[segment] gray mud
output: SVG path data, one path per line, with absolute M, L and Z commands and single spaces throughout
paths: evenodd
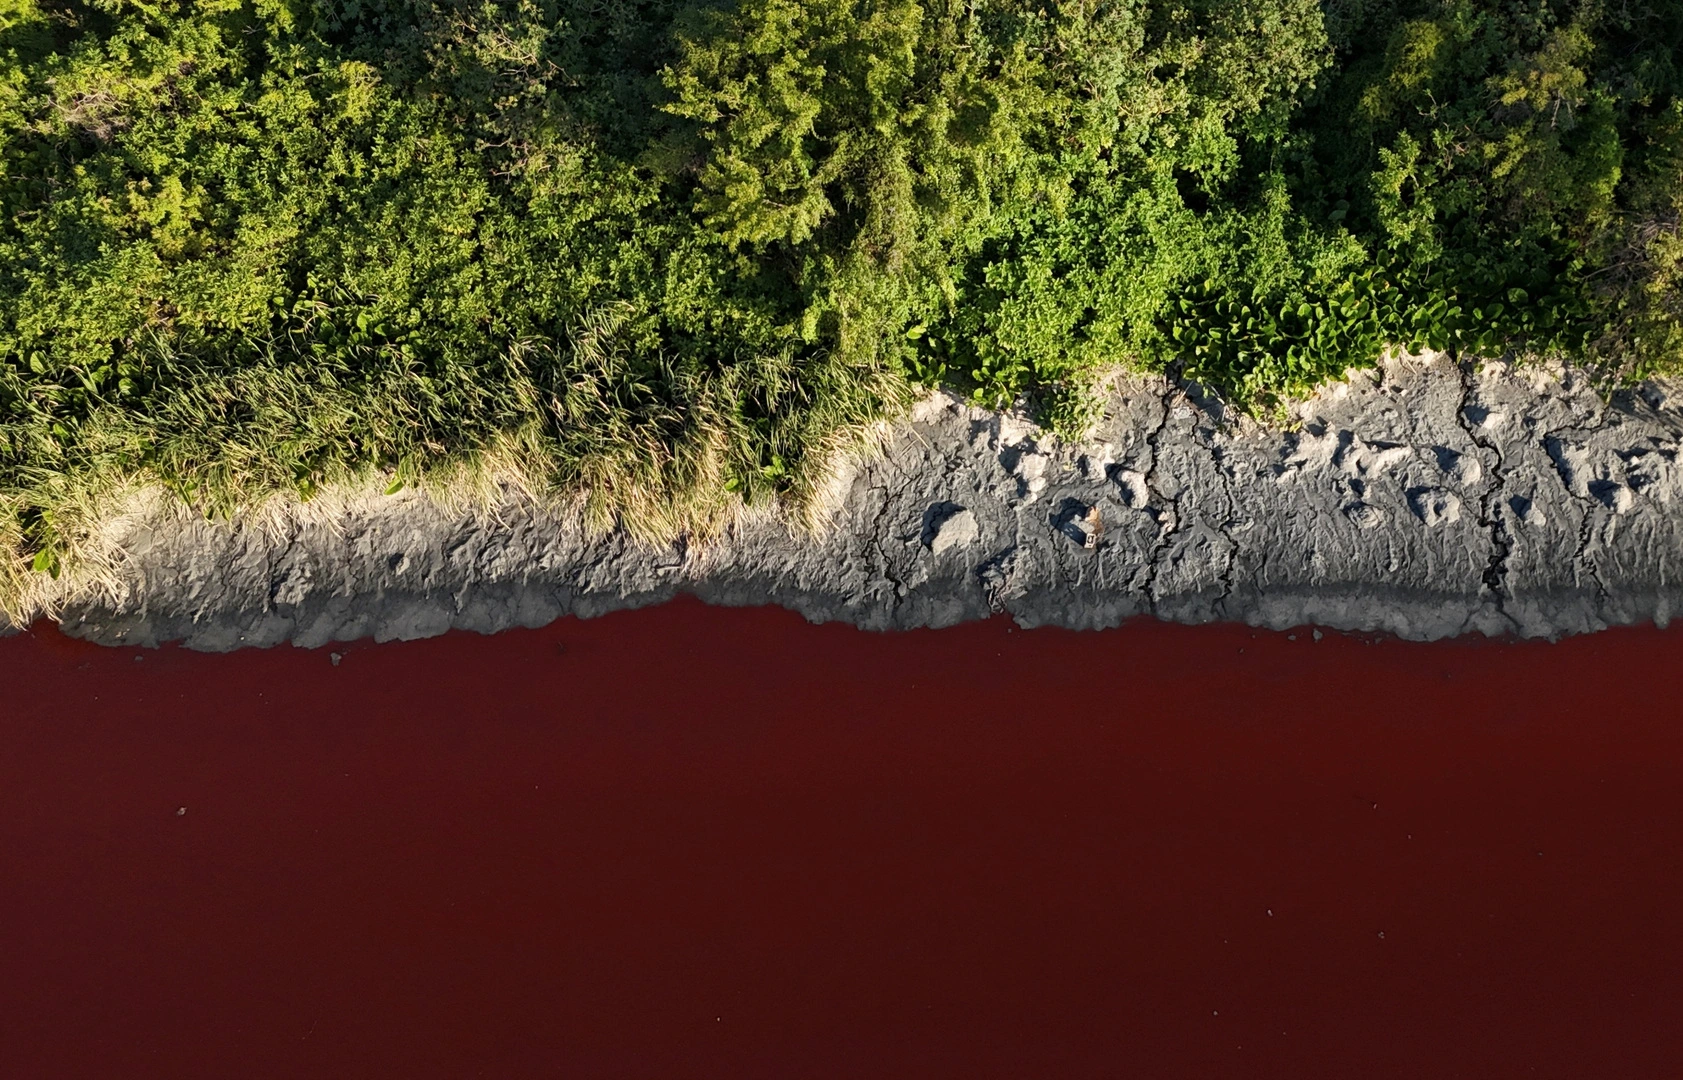
M 415 492 L 355 497 L 331 514 L 298 512 L 284 525 L 195 521 L 161 510 L 123 525 L 115 598 L 68 608 L 60 620 L 67 633 L 103 642 L 150 645 L 178 639 L 194 649 L 420 638 L 458 627 L 484 632 L 659 602 L 683 592 L 723 605 L 781 604 L 815 621 L 842 620 L 873 629 L 943 626 L 1005 612 L 1025 626 L 1107 627 L 1143 613 L 1184 624 L 1226 620 L 1276 628 L 1308 624 L 1427 640 L 1469 633 L 1550 637 L 1651 620 L 1664 625 L 1683 602 L 1683 383 L 1648 383 L 1604 401 L 1573 372 L 1488 366 L 1478 374 L 1440 359 L 1402 358 L 1298 405 L 1292 424 L 1275 428 L 1236 416 L 1197 390 L 1146 378 L 1120 383 L 1094 436 L 1078 445 L 1050 438 L 1016 415 L 979 412 L 946 397 L 930 398 L 894 429 L 883 455 L 852 470 L 831 527 L 822 537 L 798 536 L 775 519 L 750 520 L 704 546 L 639 547 L 623 535 L 589 536 L 576 513 L 538 508 L 512 497 L 493 514 L 452 514 Z

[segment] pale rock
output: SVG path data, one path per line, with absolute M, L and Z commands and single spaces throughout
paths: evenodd
M 961 508 L 945 517 L 934 525 L 928 548 L 937 557 L 955 548 L 966 547 L 976 542 L 979 535 L 979 526 L 973 510 Z
M 1131 509 L 1144 509 L 1150 501 L 1150 490 L 1145 475 L 1135 470 L 1123 469 L 1115 472 L 1113 480 L 1120 490 L 1123 503 Z

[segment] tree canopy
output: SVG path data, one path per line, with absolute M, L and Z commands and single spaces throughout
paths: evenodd
M 50 570 L 80 499 L 130 478 L 159 480 L 213 510 L 382 469 L 405 483 L 500 456 L 652 534 L 694 525 L 737 498 L 809 498 L 848 430 L 900 407 L 916 384 L 949 386 L 990 405 L 1025 397 L 1053 424 L 1080 427 L 1098 374 L 1119 364 L 1175 371 L 1257 405 L 1374 361 L 1385 347 L 1431 345 L 1479 355 L 1560 352 L 1625 375 L 1683 366 L 1683 4 L 1642 0 L 341 0 L 0 0 L 0 521 L 18 555 Z

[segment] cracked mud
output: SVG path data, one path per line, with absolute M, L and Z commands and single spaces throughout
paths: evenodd
M 117 593 L 64 611 L 65 631 L 104 642 L 142 644 L 179 640 L 196 649 L 427 636 L 455 627 L 489 631 L 658 602 L 684 591 L 721 605 L 782 604 L 816 620 L 845 620 L 870 629 L 942 626 L 1006 611 L 1021 624 L 1100 628 L 1143 613 L 1178 622 L 1237 621 L 1277 628 L 1307 624 L 1427 639 L 1470 633 L 1554 636 L 1640 621 L 1667 622 L 1683 600 L 1683 383 L 1648 383 L 1604 401 L 1572 371 L 1456 366 L 1443 357 L 1396 359 L 1302 403 L 1285 429 L 1235 416 L 1197 387 L 1141 377 L 1119 383 L 1099 428 L 1080 444 L 1055 440 L 1016 415 L 979 412 L 942 395 L 925 400 L 894 431 L 881 457 L 855 468 L 827 533 L 798 537 L 776 520 L 748 520 L 717 541 L 648 551 L 621 535 L 589 536 L 576 516 L 511 500 L 493 514 L 450 514 L 416 493 L 356 495 L 330 515 L 298 512 L 279 532 L 247 521 L 213 525 L 161 504 L 123 526 Z

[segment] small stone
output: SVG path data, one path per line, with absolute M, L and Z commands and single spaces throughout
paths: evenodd
M 185 815 L 188 809 L 184 806 L 182 806 L 177 808 L 176 812 L 176 816 L 180 817 Z
M 1318 642 L 1322 640 L 1324 635 L 1320 630 L 1316 629 L 1312 633 L 1312 637 L 1314 641 Z
M 1113 479 L 1120 490 L 1123 502 L 1126 506 L 1136 509 L 1144 508 L 1149 501 L 1149 488 L 1144 475 L 1136 470 L 1122 469 L 1114 474 Z
M 1015 448 L 1009 448 L 999 455 L 1000 464 L 1018 480 L 1019 493 L 1028 495 L 1031 502 L 1047 487 L 1046 475 L 1052 463 L 1052 457 L 1035 449 L 1032 441 Z
M 334 666 L 339 666 L 342 659 L 342 655 L 336 652 L 330 653 L 330 663 Z

